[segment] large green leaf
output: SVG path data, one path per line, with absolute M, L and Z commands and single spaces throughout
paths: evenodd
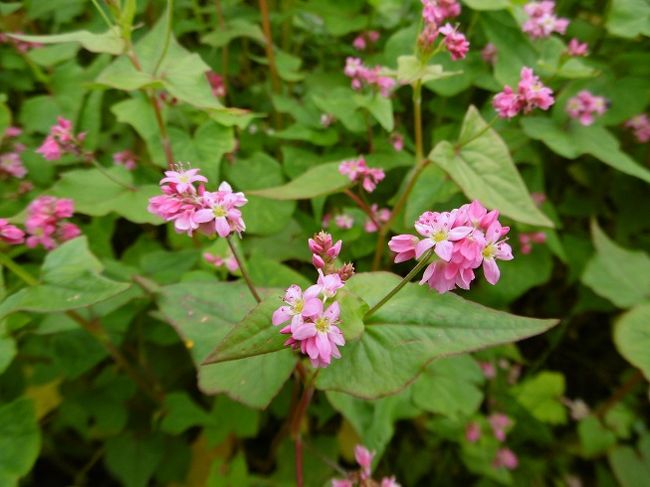
M 10 487 L 18 485 L 19 478 L 27 474 L 35 463 L 40 450 L 41 438 L 34 405 L 30 399 L 21 398 L 9 403 L 0 406 L 0 452 L 0 485 Z
M 0 317 L 18 311 L 32 311 L 42 313 L 75 309 L 91 305 L 100 302 L 117 295 L 129 289 L 130 285 L 108 279 L 100 275 L 101 265 L 88 249 L 88 243 L 86 237 L 82 236 L 67 242 L 48 254 L 43 265 L 40 284 L 22 289 L 4 300 L 0 305 Z
M 236 38 L 245 37 L 256 41 L 261 44 L 265 44 L 265 38 L 263 32 L 257 24 L 248 21 L 244 19 L 233 19 L 223 26 L 212 32 L 203 36 L 200 42 L 216 47 L 222 47 L 227 45 L 231 41 Z
M 513 394 L 519 403 L 531 413 L 531 415 L 540 421 L 552 424 L 562 424 L 566 422 L 566 407 L 562 404 L 561 400 L 565 392 L 565 382 L 564 377 L 561 373 L 545 371 L 517 385 L 513 390 Z
M 428 157 L 445 170 L 460 187 L 469 198 L 479 200 L 487 207 L 497 209 L 504 215 L 523 223 L 552 227 L 552 221 L 539 210 L 533 201 L 511 157 L 507 146 L 498 134 L 484 121 L 475 107 L 471 106 L 467 113 L 460 133 L 459 142 L 455 145 L 447 141 L 439 142 Z
M 125 487 L 146 487 L 163 457 L 164 443 L 162 435 L 155 435 L 143 437 L 127 433 L 108 439 L 106 446 L 105 462 L 108 469 L 114 476 L 118 478 Z
M 650 474 L 650 435 L 646 432 L 639 441 L 638 447 L 638 451 L 628 446 L 618 446 L 608 454 L 608 459 L 619 483 L 621 487 L 638 487 L 647 485 Z
M 287 349 L 259 356 L 223 363 L 204 366 L 200 365 L 231 330 L 233 326 L 244 318 L 255 303 L 245 285 L 240 282 L 229 283 L 188 282 L 161 288 L 158 301 L 159 307 L 165 318 L 176 330 L 188 347 L 198 371 L 198 386 L 205 394 L 215 394 L 223 392 L 235 400 L 256 408 L 265 408 L 282 386 L 292 371 L 297 359 L 291 350 Z
M 614 331 L 614 341 L 618 350 L 628 361 L 641 369 L 647 380 L 650 380 L 650 336 L 650 302 L 646 302 L 639 305 L 622 315 L 617 321 Z
M 130 124 L 146 143 L 151 160 L 162 168 L 167 166 L 164 152 L 162 146 L 162 141 L 156 120 L 154 111 L 151 105 L 143 95 L 138 94 L 133 97 L 111 105 L 111 111 L 115 116 L 119 122 Z
M 650 36 L 650 4 L 645 0 L 612 0 L 607 19 L 606 26 L 609 32 L 620 37 L 633 38 L 641 35 Z
M 364 95 L 358 94 L 353 97 L 358 107 L 366 109 L 379 123 L 386 131 L 391 132 L 394 127 L 393 107 L 390 98 L 385 97 L 378 93 L 371 93 L 373 94 Z
M 85 30 L 61 34 L 49 35 L 25 35 L 11 34 L 11 37 L 28 42 L 33 42 L 43 44 L 76 43 L 80 44 L 89 51 L 99 53 L 120 54 L 124 52 L 125 45 L 123 40 L 117 27 L 114 27 L 103 33 L 93 33 Z
M 648 299 L 650 295 L 650 257 L 644 252 L 624 249 L 608 238 L 595 221 L 593 221 L 591 227 L 593 241 L 596 248 L 596 253 L 588 263 L 582 276 L 582 282 L 591 288 L 595 293 L 608 299 L 621 308 L 629 308 Z
M 606 164 L 624 173 L 638 178 L 650 183 L 650 171 L 636 162 L 628 155 L 621 150 L 618 140 L 606 128 L 599 126 L 586 127 L 576 123 L 572 123 L 567 127 L 562 127 L 551 119 L 539 117 L 529 117 L 521 120 L 522 127 L 529 137 L 543 141 L 550 149 L 566 158 L 573 159 L 586 154 L 591 155 Z
M 374 398 L 395 393 L 415 379 L 428 363 L 437 358 L 522 339 L 540 333 L 557 324 L 557 320 L 542 320 L 517 316 L 483 307 L 452 294 L 439 295 L 430 289 L 409 283 L 394 297 L 366 322 L 364 332 L 360 340 L 349 344 L 341 349 L 342 358 L 320 373 L 316 386 L 322 389 L 339 391 L 366 398 Z M 399 276 L 381 272 L 357 274 L 347 282 L 348 289 L 362 297 L 370 306 L 374 305 L 400 281 Z
M 340 174 L 338 170 L 339 162 L 332 162 L 319 165 L 307 171 L 284 185 L 265 189 L 248 191 L 248 195 L 256 195 L 265 197 L 271 199 L 286 200 L 309 199 L 342 191 L 353 184 L 347 177 Z

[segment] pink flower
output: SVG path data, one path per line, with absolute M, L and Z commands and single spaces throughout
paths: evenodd
M 324 275 L 322 269 L 318 269 L 319 277 L 317 283 L 319 287 L 320 292 L 327 298 L 333 298 L 336 294 L 338 290 L 344 286 L 341 278 L 338 273 L 335 273 Z
M 420 52 L 423 58 L 426 58 L 433 52 L 435 40 L 438 38 L 439 32 L 437 24 L 433 23 L 427 23 L 422 30 L 419 35 L 417 41 L 417 45 Z
M 113 160 L 114 164 L 123 166 L 128 170 L 132 170 L 136 169 L 138 157 L 131 151 L 127 149 L 113 154 Z
M 589 47 L 587 43 L 582 43 L 576 38 L 572 38 L 569 42 L 567 48 L 567 55 L 577 57 L 583 56 L 587 56 Z
M 300 287 L 296 285 L 292 285 L 286 291 L 283 300 L 286 304 L 280 307 L 273 313 L 272 319 L 272 323 L 275 327 L 291 319 L 292 328 L 301 324 L 305 318 L 309 318 L 321 313 L 323 307 L 322 302 L 318 299 L 321 289 L 321 285 L 314 285 L 310 287 L 303 293 Z
M 338 228 L 345 229 L 350 229 L 353 227 L 354 223 L 354 219 L 352 216 L 345 214 L 340 214 L 342 215 L 338 215 L 334 218 L 335 224 Z
M 481 430 L 480 425 L 476 422 L 472 422 L 467 425 L 465 432 L 465 437 L 468 442 L 473 443 L 477 442 L 481 436 Z
M 366 40 L 363 35 L 359 35 L 354 39 L 353 43 L 353 47 L 357 50 L 362 51 L 366 49 Z
M 644 143 L 650 141 L 650 120 L 646 114 L 640 114 L 633 117 L 625 122 L 624 126 L 633 130 L 636 140 L 640 143 Z
M 195 169 L 182 170 L 184 169 L 178 167 L 178 170 L 165 171 L 165 177 L 160 182 L 161 186 L 164 183 L 170 183 L 177 193 L 195 192 L 196 190 L 193 185 L 194 182 L 208 182 L 207 178 L 198 174 L 200 170 L 195 168 Z
M 361 468 L 361 479 L 367 479 L 370 477 L 372 469 L 372 463 L 374 455 L 374 452 L 371 452 L 362 445 L 356 445 L 354 450 L 355 454 L 355 458 L 357 462 Z
M 342 346 L 346 343 L 343 335 L 338 327 L 340 312 L 340 307 L 338 302 L 334 302 L 325 311 L 320 313 L 309 321 L 303 321 L 303 323 L 293 329 L 291 337 L 295 342 L 299 344 L 302 353 L 307 354 L 312 364 L 312 366 L 316 368 L 328 366 L 331 362 L 332 357 L 336 358 L 340 358 L 340 353 L 337 346 Z
M 26 240 L 26 245 L 31 248 L 41 245 L 48 250 L 55 248 L 61 243 L 81 235 L 77 225 L 63 220 L 72 216 L 74 211 L 74 204 L 72 200 L 68 199 L 61 199 L 51 196 L 41 196 L 30 203 L 27 209 L 27 215 L 25 227 L 29 235 Z
M 452 60 L 464 59 L 469 49 L 470 43 L 462 33 L 457 32 L 457 29 L 448 23 L 438 30 L 445 37 L 444 41 L 445 45 L 451 56 Z
M 551 89 L 543 85 L 537 76 L 535 76 L 531 68 L 525 67 L 521 71 L 521 79 L 518 85 L 518 90 L 516 94 L 510 86 L 506 85 L 503 90 L 494 97 L 493 102 L 493 106 L 501 118 L 512 118 L 517 115 L 522 111 L 526 114 L 536 108 L 540 108 L 545 111 L 552 106 L 554 102 L 553 93 Z
M 241 212 L 238 208 L 243 206 L 248 202 L 243 192 L 233 192 L 231 186 L 225 181 L 220 184 L 217 192 L 205 192 L 202 197 L 202 201 L 204 208 L 197 211 L 193 216 L 193 220 L 201 224 L 201 230 L 210 235 L 215 232 L 221 237 L 225 238 L 233 232 L 240 234 L 246 229 Z
M 496 47 L 493 43 L 489 43 L 481 50 L 481 57 L 486 63 L 493 64 L 496 62 L 498 52 Z
M 479 365 L 482 371 L 485 378 L 488 379 L 493 379 L 496 377 L 497 373 L 493 363 L 491 362 L 480 362 Z
M 518 94 L 514 93 L 510 86 L 506 85 L 503 90 L 494 97 L 493 102 L 493 106 L 501 118 L 507 118 L 509 119 L 517 116 L 522 108 L 521 100 Z
M 434 23 L 439 24 L 446 19 L 459 16 L 461 12 L 461 5 L 455 0 L 421 0 L 423 5 L 422 18 L 428 23 Z
M 11 224 L 5 219 L 0 218 L 0 242 L 2 242 L 11 245 L 17 245 L 23 243 L 25 235 L 24 232 L 17 227 Z
M 62 155 L 62 151 L 54 137 L 50 135 L 48 135 L 41 146 L 35 151 L 42 154 L 45 159 L 51 161 L 60 159 Z
M 426 212 L 418 218 L 415 224 L 416 230 L 425 238 L 416 244 L 416 258 L 420 258 L 428 249 L 434 248 L 435 252 L 442 260 L 447 261 L 451 260 L 453 249 L 453 242 L 465 238 L 473 229 L 468 226 L 461 226 L 453 227 L 456 221 L 457 211 L 441 213 L 435 212 Z
M 368 233 L 373 233 L 379 230 L 375 222 L 379 224 L 385 223 L 389 221 L 391 217 L 391 211 L 387 208 L 379 209 L 377 204 L 372 204 L 370 209 L 374 217 L 374 221 L 369 218 L 365 221 L 364 226 L 364 230 Z
M 365 190 L 370 193 L 376 189 L 377 184 L 385 178 L 385 174 L 383 170 L 379 168 L 372 168 L 368 166 L 363 156 L 360 156 L 356 159 L 343 161 L 339 166 L 339 170 L 340 174 L 347 176 L 351 181 L 360 182 Z
M 394 476 L 390 476 L 392 477 L 386 477 L 382 478 L 380 485 L 380 487 L 401 487 L 401 483 L 400 485 L 396 480 Z
M 403 150 L 404 146 L 404 139 L 402 135 L 398 133 L 394 133 L 391 137 L 391 144 L 396 152 L 400 152 Z
M 500 271 L 495 260 L 513 260 L 512 248 L 501 238 L 508 233 L 510 227 L 503 227 L 497 220 L 488 227 L 485 237 L 485 246 L 482 251 L 483 259 L 483 270 L 487 281 L 491 284 L 496 284 L 500 277 Z
M 364 85 L 375 87 L 384 97 L 388 97 L 392 89 L 396 83 L 394 79 L 390 77 L 381 75 L 382 68 L 379 65 L 372 68 L 365 66 L 359 58 L 347 57 L 344 70 L 344 74 L 352 79 L 351 84 L 353 89 L 357 90 L 361 89 Z
M 331 487 L 354 487 L 355 483 L 351 480 L 345 479 L 333 479 L 331 482 Z
M 5 136 L 9 138 L 17 137 L 21 135 L 22 133 L 22 129 L 18 127 L 13 126 L 9 126 L 5 131 Z
M 498 450 L 495 458 L 493 462 L 493 467 L 498 468 L 503 467 L 509 470 L 513 470 L 517 468 L 518 464 L 518 459 L 516 455 L 513 451 L 508 448 L 503 448 Z
M 372 30 L 373 31 L 368 31 L 366 34 L 367 39 L 372 43 L 377 43 L 380 38 L 380 34 L 378 31 Z
M 342 246 L 342 241 L 338 240 L 334 245 L 331 234 L 321 231 L 308 240 L 308 244 L 309 248 L 312 253 L 312 262 L 317 269 L 330 268 L 340 253 Z
M 521 253 L 527 255 L 532 251 L 532 244 L 534 243 L 543 244 L 546 240 L 546 234 L 543 232 L 535 232 L 533 233 L 520 233 L 519 238 L 520 247 Z
M 413 259 L 416 257 L 416 247 L 420 239 L 414 235 L 408 234 L 403 234 L 392 237 L 388 244 L 390 250 L 396 253 L 394 260 L 395 263 L 399 263 Z
M 524 10 L 529 17 L 523 25 L 523 31 L 527 33 L 533 39 L 548 37 L 554 32 L 564 34 L 569 24 L 569 20 L 564 18 L 558 18 L 555 14 L 555 1 L 542 1 L 540 2 L 534 1 L 524 5 Z
M 213 96 L 217 98 L 222 98 L 226 96 L 226 86 L 223 77 L 213 71 L 206 72 L 206 76 L 210 85 Z
M 81 144 L 85 137 L 85 133 L 80 133 L 75 136 L 73 132 L 72 122 L 62 117 L 57 117 L 57 123 L 50 128 L 50 133 L 45 139 L 43 143 L 35 152 L 41 153 L 46 160 L 57 160 L 67 153 L 77 155 L 81 155 Z
M 575 96 L 568 100 L 566 107 L 567 112 L 571 118 L 579 120 L 582 125 L 587 126 L 592 125 L 595 120 L 595 116 L 601 116 L 607 111 L 607 101 L 602 97 L 593 95 L 590 91 L 582 90 Z
M 0 155 L 0 179 L 6 176 L 9 177 L 14 177 L 20 179 L 24 178 L 28 171 L 22 163 L 19 153 L 15 152 L 5 153 Z
M 488 417 L 488 421 L 492 429 L 493 433 L 495 437 L 498 441 L 503 442 L 506 438 L 506 430 L 510 428 L 513 424 L 511 419 L 507 415 L 500 413 L 494 413 Z
M 239 270 L 239 265 L 237 261 L 232 254 L 229 252 L 226 258 L 207 252 L 206 251 L 203 255 L 204 260 L 218 268 L 225 266 L 227 270 L 231 273 L 233 273 Z

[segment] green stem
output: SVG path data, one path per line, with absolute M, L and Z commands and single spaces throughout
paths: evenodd
M 364 211 L 373 223 L 378 230 L 381 226 L 377 221 L 371 209 L 366 202 L 365 202 L 357 195 L 349 189 L 347 189 L 343 192 L 352 199 L 362 211 Z
M 423 133 L 421 109 L 421 99 L 422 85 L 421 80 L 417 80 L 413 88 L 414 121 L 415 142 L 416 148 L 416 164 L 420 164 L 423 159 Z
M 364 321 L 371 317 L 375 313 L 385 304 L 419 273 L 425 266 L 429 264 L 429 258 L 433 255 L 434 249 L 430 249 L 421 259 L 418 263 L 393 289 L 365 314 Z
M 104 11 L 99 4 L 97 0 L 92 0 L 92 2 L 95 7 L 99 12 L 101 16 L 109 28 L 110 30 L 113 26 L 113 25 L 108 17 Z
M 137 191 L 137 188 L 130 184 L 126 183 L 111 175 L 104 166 L 103 166 L 93 157 L 87 159 L 94 167 L 108 179 L 122 187 L 130 191 Z
M 24 269 L 5 253 L 0 253 L 0 266 L 4 266 L 8 269 L 27 284 L 27 285 L 32 286 L 39 284 L 39 281 L 28 272 Z
M 226 239 L 232 253 L 239 266 L 240 271 L 250 291 L 257 303 L 261 303 L 261 298 L 257 292 L 251 278 L 247 271 L 243 258 L 237 252 L 233 243 L 229 235 Z

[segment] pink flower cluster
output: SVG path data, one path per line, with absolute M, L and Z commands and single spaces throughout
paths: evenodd
M 523 67 L 521 71 L 521 78 L 518 85 L 518 91 L 514 92 L 510 86 L 506 85 L 503 90 L 494 97 L 493 102 L 493 106 L 501 118 L 512 118 L 518 115 L 522 110 L 524 114 L 530 113 L 533 109 L 538 108 L 544 110 L 548 110 L 555 102 L 552 90 L 544 85 L 529 67 Z
M 80 229 L 74 224 L 65 220 L 73 216 L 74 210 L 74 203 L 71 199 L 59 198 L 52 196 L 41 196 L 30 203 L 27 209 L 27 217 L 25 223 L 25 227 L 29 235 L 26 240 L 26 245 L 31 248 L 41 245 L 49 251 L 64 242 L 70 240 L 80 235 Z
M 8 152 L 0 154 L 0 180 L 11 178 L 16 178 L 20 179 L 24 178 L 28 171 L 23 164 L 21 158 L 20 154 L 25 150 L 25 146 L 19 142 L 12 142 L 9 140 L 19 136 L 22 134 L 22 128 L 11 126 L 5 130 L 3 144 L 1 145 L 5 146 L 4 142 L 9 141 L 9 145 L 12 145 Z
M 217 98 L 221 98 L 225 97 L 227 92 L 225 82 L 223 77 L 213 71 L 210 71 L 205 74 L 210 85 L 213 96 Z
M 529 35 L 532 39 L 549 37 L 554 32 L 564 34 L 569 24 L 569 20 L 565 18 L 560 18 L 555 15 L 555 1 L 545 0 L 543 1 L 534 1 L 530 2 L 524 6 L 524 10 L 529 17 L 523 25 L 523 31 Z
M 390 140 L 391 144 L 396 152 L 401 152 L 404 148 L 404 138 L 401 134 L 397 133 L 393 133 L 390 138 Z
M 23 243 L 25 235 L 23 231 L 17 227 L 11 224 L 5 219 L 0 218 L 0 242 L 11 245 L 17 245 Z
M 409 234 L 398 235 L 392 238 L 387 246 L 396 253 L 395 262 L 402 262 L 430 255 L 433 248 L 432 261 L 425 270 L 420 285 L 427 283 L 431 288 L 443 293 L 457 288 L 468 289 L 475 278 L 474 270 L 482 266 L 486 280 L 491 284 L 496 284 L 501 276 L 496 260 L 513 260 L 512 250 L 504 238 L 510 227 L 503 227 L 498 220 L 498 210 L 489 211 L 479 202 L 474 201 L 457 209 L 443 213 L 427 211 L 421 215 L 415 223 L 415 229 L 422 238 Z
M 531 233 L 519 233 L 519 239 L 520 249 L 521 253 L 527 255 L 531 253 L 532 249 L 534 243 L 539 244 L 545 243 L 547 238 L 545 232 L 533 232 Z
M 334 221 L 336 226 L 341 229 L 351 229 L 354 224 L 354 219 L 351 215 L 345 214 L 340 214 L 335 216 Z
M 421 0 L 423 6 L 422 15 L 425 22 L 429 24 L 441 24 L 445 19 L 452 18 L 459 16 L 461 12 L 461 4 L 456 0 Z
M 367 218 L 364 224 L 364 230 L 368 233 L 373 233 L 378 231 L 379 229 L 375 223 L 376 222 L 379 224 L 385 223 L 389 221 L 391 217 L 391 211 L 387 208 L 379 208 L 377 204 L 372 204 L 370 208 L 372 212 L 374 220 Z
M 363 486 L 370 485 L 382 487 L 400 487 L 400 484 L 396 481 L 395 477 L 385 477 L 379 482 L 373 481 L 371 477 L 372 473 L 372 463 L 375 453 L 370 451 L 362 445 L 357 445 L 354 451 L 355 455 L 355 459 L 360 468 L 357 472 L 353 472 L 345 479 L 332 479 L 331 487 L 354 487 L 358 485 Z
M 357 50 L 362 51 L 366 49 L 369 45 L 376 44 L 380 37 L 380 32 L 372 30 L 372 31 L 363 32 L 356 36 L 353 42 L 353 47 Z
M 385 178 L 385 174 L 383 170 L 379 168 L 372 168 L 368 166 L 363 155 L 355 159 L 347 160 L 340 163 L 339 168 L 340 174 L 347 176 L 351 181 L 360 182 L 365 190 L 370 193 L 376 189 L 377 184 Z
M 134 170 L 137 166 L 138 157 L 130 150 L 127 149 L 122 151 L 114 153 L 113 156 L 113 161 L 115 165 L 119 165 L 124 167 L 130 171 Z
M 57 160 L 67 153 L 77 155 L 81 154 L 81 144 L 85 137 L 85 133 L 80 133 L 75 136 L 73 132 L 72 122 L 62 117 L 57 117 L 57 123 L 51 127 L 50 132 L 40 147 L 35 151 L 41 154 L 47 160 Z
M 444 37 L 444 43 L 453 60 L 464 59 L 469 50 L 470 44 L 465 35 L 457 31 L 457 27 L 452 26 L 452 25 L 448 23 L 438 30 Z
M 571 118 L 578 120 L 583 126 L 589 126 L 594 123 L 596 116 L 602 116 L 607 110 L 607 100 L 603 97 L 594 95 L 590 92 L 586 90 L 582 90 L 575 96 L 568 100 L 566 107 L 566 111 Z
M 574 57 L 583 57 L 588 55 L 588 49 L 589 47 L 587 43 L 582 43 L 576 38 L 572 38 L 568 44 L 567 49 L 567 55 Z
M 233 254 L 230 251 L 225 258 L 215 254 L 208 252 L 204 252 L 203 257 L 205 261 L 217 268 L 225 267 L 230 273 L 234 273 L 239 270 L 239 265 Z
M 339 255 L 342 247 L 342 243 L 341 239 L 334 243 L 331 234 L 321 231 L 308 240 L 308 244 L 309 248 L 312 253 L 312 264 L 318 269 L 325 269 L 326 272 L 330 271 L 336 259 Z
M 649 117 L 645 114 L 639 114 L 625 122 L 624 126 L 628 128 L 633 130 L 636 140 L 640 143 L 645 143 L 650 141 L 650 121 Z
M 396 83 L 394 79 L 390 77 L 381 75 L 382 67 L 378 66 L 371 68 L 364 65 L 361 59 L 349 56 L 346 60 L 346 65 L 344 69 L 344 74 L 352 79 L 351 85 L 353 89 L 360 90 L 364 85 L 373 86 L 385 97 L 389 96 Z
M 189 169 L 185 170 L 179 166 L 174 170 L 165 172 L 166 177 L 161 180 L 162 195 L 152 197 L 149 201 L 148 211 L 161 217 L 166 221 L 173 221 L 175 229 L 178 233 L 187 233 L 190 237 L 196 229 L 207 235 L 217 234 L 221 237 L 227 237 L 234 231 L 240 235 L 246 228 L 239 208 L 248 203 L 243 193 L 233 191 L 230 185 L 225 181 L 220 184 L 216 192 L 205 191 L 203 183 L 209 181 L 205 177 L 199 174 L 200 169 Z M 193 183 L 201 183 L 197 189 Z
M 493 413 L 488 418 L 488 422 L 495 438 L 501 443 L 505 441 L 508 430 L 512 427 L 513 423 L 511 419 L 506 415 L 501 413 Z M 514 470 L 518 465 L 518 459 L 516 454 L 511 450 L 504 446 L 498 450 L 492 463 L 495 468 L 505 468 L 509 470 Z M 465 439 L 471 443 L 475 443 L 480 440 L 482 435 L 481 426 L 478 422 L 474 421 L 466 425 L 465 434 Z

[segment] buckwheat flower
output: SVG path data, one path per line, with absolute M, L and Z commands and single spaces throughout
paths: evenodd
M 205 192 L 202 197 L 202 201 L 204 208 L 195 212 L 193 220 L 201 224 L 201 228 L 205 233 L 210 234 L 216 232 L 220 237 L 225 238 L 233 232 L 240 234 L 246 229 L 241 212 L 238 208 L 244 206 L 247 202 L 243 192 L 233 192 L 231 186 L 225 181 L 220 184 L 217 192 Z
M 273 313 L 272 320 L 272 325 L 277 326 L 291 319 L 292 328 L 302 324 L 305 318 L 309 318 L 322 313 L 323 305 L 318 297 L 321 291 L 321 286 L 317 285 L 313 285 L 306 289 L 304 293 L 300 287 L 296 285 L 292 285 L 286 290 L 283 301 L 287 304 L 280 307 Z
M 476 422 L 471 422 L 466 426 L 465 433 L 465 437 L 468 442 L 473 443 L 477 442 L 481 436 L 481 430 L 480 425 Z
M 452 60 L 464 59 L 469 49 L 470 43 L 463 34 L 457 31 L 457 29 L 450 24 L 448 23 L 438 30 L 445 37 L 444 41 L 445 45 L 451 56 Z
M 332 265 L 340 253 L 342 247 L 342 243 L 341 239 L 334 243 L 331 234 L 321 231 L 308 240 L 308 244 L 309 248 L 312 253 L 312 262 L 317 269 L 321 269 Z
M 307 354 L 313 367 L 317 368 L 322 367 L 327 367 L 331 362 L 332 357 L 336 358 L 340 358 L 340 353 L 337 346 L 342 346 L 346 343 L 344 337 L 338 326 L 340 314 L 340 307 L 338 302 L 334 302 L 323 312 L 312 318 L 312 321 L 305 321 L 296 327 L 292 332 L 292 338 L 300 343 L 300 348 L 303 353 Z
M 73 200 L 44 195 L 37 198 L 28 205 L 25 225 L 28 235 L 26 241 L 26 245 L 31 248 L 41 245 L 48 250 L 55 248 L 61 243 L 76 237 L 81 233 L 77 226 L 63 219 L 73 216 L 74 206 Z
M 359 76 L 365 68 L 363 67 L 363 63 L 361 59 L 353 57 L 346 57 L 346 64 L 344 70 L 344 74 L 349 77 L 354 78 Z
M 459 16 L 461 12 L 461 7 L 457 0 L 421 0 L 423 5 L 422 18 L 428 23 L 435 23 L 439 24 L 445 19 Z
M 62 117 L 57 117 L 57 123 L 50 128 L 50 132 L 40 147 L 36 151 L 44 156 L 45 160 L 57 160 L 67 153 L 77 155 L 81 155 L 81 144 L 85 137 L 85 133 L 80 133 L 76 135 L 73 132 L 72 122 Z
M 512 88 L 510 86 L 506 85 L 503 90 L 494 97 L 493 102 L 493 106 L 497 112 L 498 116 L 502 118 L 506 118 L 510 119 L 518 115 L 523 106 L 522 101 L 518 94 L 513 92 Z
M 481 50 L 481 56 L 484 61 L 489 64 L 494 64 L 496 61 L 498 52 L 496 47 L 493 43 L 489 43 Z
M 338 215 L 334 218 L 335 224 L 338 228 L 345 229 L 350 229 L 353 227 L 354 223 L 354 219 L 352 216 L 345 214 L 342 214 Z
M 185 193 L 187 192 L 192 193 L 196 192 L 196 188 L 193 185 L 194 182 L 206 182 L 208 181 L 206 177 L 198 174 L 200 170 L 196 168 L 185 170 L 179 167 L 177 170 L 173 170 L 165 171 L 165 178 L 161 179 L 160 184 L 168 183 L 179 193 Z
M 501 442 L 505 441 L 506 437 L 506 430 L 510 428 L 513 423 L 511 419 L 506 415 L 501 413 L 492 413 L 488 418 L 488 422 L 491 428 L 496 439 Z
M 115 165 L 120 165 L 131 171 L 136 168 L 137 164 L 138 157 L 131 151 L 127 149 L 113 154 L 113 161 Z
M 209 252 L 204 252 L 203 255 L 204 260 L 212 265 L 217 268 L 223 267 L 225 266 L 228 271 L 233 273 L 239 270 L 239 265 L 237 261 L 230 252 L 225 258 Z
M 355 483 L 351 480 L 345 479 L 332 479 L 331 483 L 331 487 L 354 487 Z
M 487 281 L 491 284 L 496 284 L 500 277 L 500 271 L 495 260 L 512 260 L 513 258 L 511 246 L 501 239 L 509 231 L 509 227 L 503 227 L 498 221 L 494 221 L 487 230 L 485 237 L 485 246 L 482 252 L 483 258 L 483 270 Z
M 493 363 L 491 362 L 480 362 L 479 365 L 483 374 L 485 378 L 490 380 L 495 378 L 497 376 L 497 372 L 495 367 Z
M 555 1 L 542 1 L 540 2 L 534 1 L 524 5 L 524 11 L 529 16 L 523 26 L 523 31 L 528 34 L 533 39 L 548 37 L 554 32 L 564 34 L 569 24 L 569 20 L 564 18 L 558 18 L 555 14 Z
M 362 51 L 366 49 L 367 45 L 366 46 L 366 41 L 363 35 L 359 35 L 354 39 L 353 43 L 353 47 L 357 50 Z
M 0 155 L 0 180 L 6 177 L 12 177 L 20 179 L 24 178 L 28 171 L 22 163 L 19 153 L 15 152 L 5 153 Z
M 338 289 L 342 288 L 344 285 L 341 278 L 338 273 L 334 273 L 325 275 L 320 267 L 318 270 L 319 277 L 317 283 L 320 292 L 325 298 L 330 299 L 336 296 Z
M 5 131 L 5 136 L 9 138 L 14 138 L 20 136 L 23 132 L 21 128 L 13 126 L 9 126 Z
M 576 38 L 572 38 L 569 42 L 567 48 L 567 55 L 575 57 L 582 57 L 588 55 L 588 47 L 589 47 L 587 43 L 582 43 Z
M 375 223 L 376 222 L 379 224 L 385 223 L 389 221 L 391 217 L 391 211 L 387 208 L 381 208 L 380 210 L 377 204 L 373 204 L 370 209 L 374 217 L 374 219 L 367 218 L 364 224 L 364 228 L 365 232 L 369 233 L 373 233 L 378 231 L 379 229 Z
M 493 462 L 493 466 L 497 468 L 501 467 L 505 468 L 509 470 L 513 470 L 517 468 L 518 464 L 518 459 L 516 455 L 513 451 L 508 448 L 503 448 L 498 450 L 495 458 Z
M 224 80 L 222 76 L 213 71 L 206 72 L 206 76 L 211 88 L 212 95 L 217 98 L 222 98 L 226 96 L 226 86 Z
M 604 97 L 596 96 L 586 90 L 582 90 L 575 96 L 568 100 L 566 107 L 567 112 L 571 118 L 576 119 L 584 126 L 591 126 L 595 120 L 596 116 L 601 116 L 607 111 L 607 102 Z
M 521 79 L 519 83 L 519 93 L 523 100 L 523 109 L 524 113 L 528 113 L 535 108 L 540 108 L 546 110 L 551 107 L 554 103 L 553 93 L 551 89 L 542 84 L 538 76 L 534 75 L 532 68 L 527 67 L 523 67 L 521 71 Z
M 380 37 L 380 32 L 375 30 L 371 30 L 366 33 L 366 36 L 368 40 L 372 43 L 376 43 L 379 41 Z
M 402 135 L 398 133 L 395 133 L 391 135 L 391 144 L 396 152 L 401 152 L 404 148 L 404 139 Z
M 353 264 L 349 262 L 344 264 L 336 271 L 342 281 L 345 282 L 355 274 L 355 269 Z
M 434 44 L 439 35 L 439 30 L 437 24 L 433 23 L 426 23 L 419 35 L 417 39 L 417 45 L 419 53 L 421 58 L 427 58 L 434 50 Z
M 395 263 L 400 263 L 416 258 L 416 247 L 420 239 L 414 235 L 408 234 L 403 234 L 392 237 L 388 244 L 390 250 L 396 253 L 394 260 Z
M 633 130 L 636 140 L 640 143 L 644 143 L 650 141 L 650 120 L 646 114 L 639 114 L 626 121 L 624 125 L 625 127 Z
M 5 219 L 0 218 L 0 242 L 2 242 L 11 245 L 18 245 L 23 243 L 25 238 L 25 234 L 22 230 L 15 226 L 11 224 Z
M 390 476 L 392 477 L 386 477 L 382 478 L 380 485 L 380 487 L 401 487 L 401 483 L 400 485 L 396 480 L 394 476 Z
M 372 469 L 372 463 L 375 453 L 370 451 L 362 445 L 356 445 L 354 451 L 355 455 L 355 459 L 361 468 L 361 478 L 366 479 L 370 478 L 371 473 Z
M 531 253 L 533 245 L 533 243 L 541 244 L 545 243 L 546 239 L 546 234 L 543 232 L 536 232 L 532 233 L 520 233 L 519 236 L 520 250 L 522 254 L 526 255 Z
M 416 244 L 416 258 L 420 258 L 428 249 L 434 248 L 435 253 L 444 261 L 448 261 L 451 259 L 453 250 L 453 242 L 461 239 L 465 237 L 472 231 L 472 227 L 464 226 L 453 227 L 456 220 L 456 212 L 447 212 L 443 213 L 433 212 L 425 212 L 418 220 L 415 224 L 416 230 L 425 238 Z
M 356 181 L 359 177 L 364 175 L 368 168 L 367 164 L 362 155 L 356 159 L 346 160 L 341 162 L 339 166 L 339 173 L 348 177 L 352 181 Z
M 41 146 L 35 151 L 39 153 L 48 161 L 56 160 L 60 159 L 62 155 L 62 151 L 59 145 L 56 141 L 52 135 L 48 135 Z
M 541 206 L 547 199 L 547 197 L 545 193 L 541 192 L 531 192 L 531 197 L 534 202 L 537 206 Z

